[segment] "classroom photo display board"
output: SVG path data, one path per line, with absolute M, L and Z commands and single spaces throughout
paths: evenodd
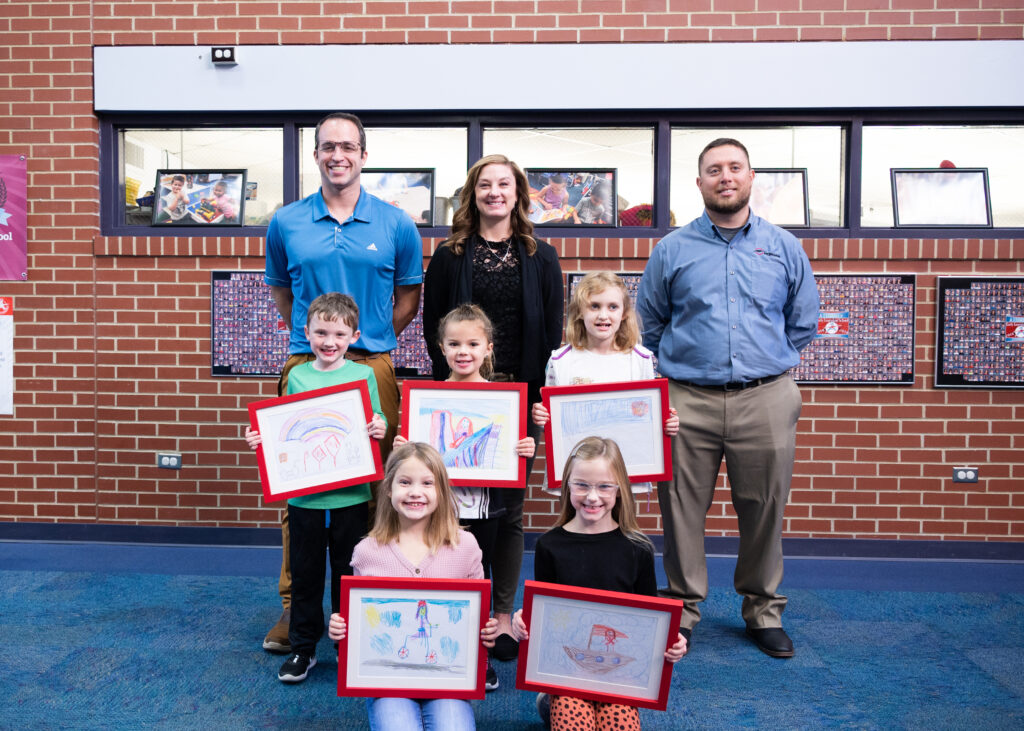
M 264 272 L 256 270 L 213 271 L 211 275 L 211 372 L 213 376 L 278 377 L 288 356 L 290 330 L 279 314 L 269 287 L 264 280 Z
M 804 383 L 837 384 L 849 383 L 866 384 L 912 385 L 914 380 L 915 310 L 915 274 L 815 275 L 820 302 L 818 329 L 815 338 L 801 353 L 801 363 L 789 373 L 796 381 Z
M 1024 388 L 1024 277 L 938 277 L 937 282 L 937 334 L 935 386 L 951 388 Z

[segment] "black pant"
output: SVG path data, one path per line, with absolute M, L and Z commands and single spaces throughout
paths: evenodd
M 290 528 L 289 544 L 292 580 L 291 616 L 289 628 L 289 640 L 293 652 L 312 656 L 325 627 L 322 607 L 326 564 L 326 553 L 329 549 L 332 612 L 338 612 L 340 604 L 340 576 L 353 574 L 350 564 L 355 545 L 365 536 L 368 516 L 368 504 L 362 503 L 350 507 L 327 510 L 303 508 L 288 504 L 288 517 Z M 330 512 L 330 525 L 326 525 L 327 512 Z

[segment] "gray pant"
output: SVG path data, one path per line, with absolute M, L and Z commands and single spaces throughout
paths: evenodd
M 670 402 L 679 414 L 680 433 L 673 441 L 673 482 L 659 484 L 658 494 L 664 527 L 665 547 L 664 564 L 669 583 L 668 595 L 683 599 L 685 606 L 681 624 L 692 629 L 700 620 L 699 602 L 707 598 L 708 583 L 704 542 L 706 517 L 712 503 L 721 461 L 725 457 L 732 502 L 737 515 L 740 539 L 733 586 L 743 596 L 742 615 L 749 628 L 779 627 L 787 598 L 776 591 L 783 577 L 782 533 L 784 508 L 788 498 L 794 461 L 796 425 L 802 405 L 799 389 L 787 375 L 773 382 L 745 390 L 724 392 L 670 382 Z

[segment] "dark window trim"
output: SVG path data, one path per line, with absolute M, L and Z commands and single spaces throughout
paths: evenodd
M 878 125 L 1024 125 L 1024 107 L 964 109 L 837 109 L 819 112 L 794 112 L 782 109 L 766 110 L 595 110 L 588 113 L 588 125 L 580 125 L 578 112 L 513 111 L 472 114 L 453 112 L 428 112 L 388 113 L 356 111 L 367 127 L 408 127 L 439 126 L 467 128 L 467 159 L 470 165 L 482 155 L 482 130 L 495 127 L 580 128 L 617 126 L 654 129 L 654 225 L 650 227 L 620 227 L 582 230 L 574 227 L 544 227 L 540 230 L 545 238 L 661 238 L 673 230 L 669 225 L 672 128 L 721 126 L 737 130 L 737 138 L 745 127 L 830 125 L 844 128 L 844 185 L 841 219 L 847 224 L 839 227 L 792 229 L 797 238 L 875 239 L 879 238 L 992 239 L 1024 238 L 1024 228 L 971 229 L 864 227 L 851 216 L 851 211 L 859 211 L 861 199 L 861 157 L 864 127 Z M 315 125 L 324 113 L 204 113 L 203 122 L 196 122 L 196 113 L 172 112 L 164 114 L 100 114 L 100 189 L 101 233 L 108 236 L 225 236 L 224 230 L 208 231 L 190 227 L 126 225 L 118 222 L 124 192 L 119 183 L 120 151 L 118 131 L 123 128 L 160 128 L 183 126 L 194 128 L 240 126 L 282 128 L 283 137 L 284 195 L 286 203 L 299 198 L 299 128 Z M 232 229 L 230 236 L 265 237 L 266 227 L 244 226 Z M 446 226 L 420 228 L 423 238 L 445 238 L 450 228 Z

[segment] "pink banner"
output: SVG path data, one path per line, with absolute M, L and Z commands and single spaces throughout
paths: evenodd
M 0 280 L 27 280 L 27 209 L 26 160 L 23 155 L 0 155 Z

